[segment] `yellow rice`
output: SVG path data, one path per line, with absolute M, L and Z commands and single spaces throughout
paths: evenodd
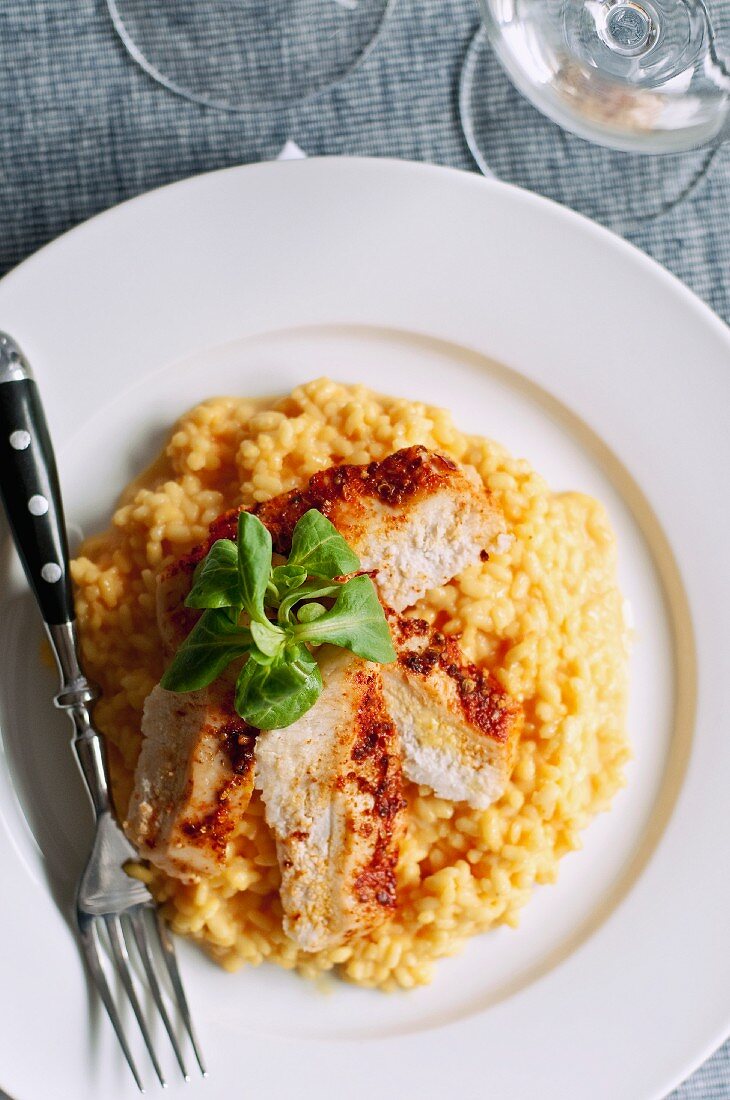
M 500 504 L 515 538 L 510 549 L 470 568 L 421 602 L 417 614 L 461 635 L 468 657 L 486 666 L 524 703 L 526 723 L 512 780 L 502 798 L 485 812 L 439 799 L 426 788 L 408 786 L 409 822 L 398 871 L 399 911 L 390 923 L 341 947 L 312 955 L 301 952 L 283 935 L 275 847 L 256 795 L 243 819 L 227 869 L 214 880 L 188 887 L 152 868 L 140 868 L 175 931 L 197 938 L 228 970 L 267 959 L 311 977 L 334 968 L 351 982 L 384 989 L 415 987 L 431 980 L 435 959 L 458 952 L 466 938 L 503 922 L 513 927 L 535 884 L 554 882 L 562 855 L 580 846 L 580 832 L 597 812 L 606 810 L 622 782 L 629 751 L 625 729 L 627 644 L 616 574 L 616 542 L 602 505 L 580 493 L 554 494 L 530 466 L 487 439 L 461 434 L 446 411 L 320 378 L 273 402 L 221 397 L 204 402 L 181 418 L 158 462 L 124 492 L 110 530 L 86 541 L 72 567 L 86 670 L 104 689 L 95 716 L 109 743 L 116 803 L 123 817 L 140 746 L 140 719 L 144 699 L 164 671 L 153 606 L 156 571 L 203 539 L 209 523 L 228 507 L 260 501 L 304 483 L 316 470 L 341 461 L 363 463 L 417 442 L 475 467 Z

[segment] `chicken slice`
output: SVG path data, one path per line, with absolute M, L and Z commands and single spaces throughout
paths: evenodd
M 127 834 L 142 856 L 171 875 L 190 883 L 217 872 L 227 864 L 229 842 L 233 840 L 253 789 L 255 732 L 233 711 L 231 686 L 220 680 L 208 689 L 179 695 L 156 686 L 145 701 L 142 728 L 144 740 L 135 775 L 135 783 L 125 824 Z
M 319 652 L 324 688 L 315 706 L 288 728 L 260 733 L 256 743 L 256 784 L 262 792 L 267 822 L 274 832 L 282 877 L 281 892 L 285 931 L 304 951 L 313 952 L 342 943 L 356 933 L 376 926 L 393 913 L 396 902 L 396 871 L 399 841 L 404 825 L 401 762 L 396 731 L 384 705 L 379 667 L 328 646 Z
M 381 669 L 386 704 L 400 735 L 405 776 L 412 781 L 429 787 L 440 797 L 454 801 L 463 801 L 478 809 L 484 809 L 501 796 L 511 776 L 523 722 L 522 708 L 491 675 L 466 661 L 455 638 L 446 638 L 423 621 L 389 615 L 392 636 L 399 655 L 396 662 Z
M 295 522 L 310 508 L 317 508 L 333 523 L 360 558 L 363 571 L 376 571 L 375 580 L 383 603 L 398 612 L 412 605 L 430 589 L 443 584 L 476 560 L 506 532 L 505 520 L 473 468 L 458 466 L 449 459 L 418 445 L 394 453 L 384 460 L 364 466 L 337 465 L 313 475 L 305 492 L 291 492 L 257 506 L 255 512 L 272 533 L 275 549 L 287 555 Z
M 329 518 L 360 558 L 363 571 L 373 571 L 382 602 L 398 612 L 412 605 L 430 589 L 442 585 L 478 559 L 482 551 L 501 547 L 508 537 L 503 516 L 473 469 L 457 466 L 454 462 L 419 445 L 395 452 L 383 461 L 360 466 L 336 465 L 315 474 L 304 489 L 283 494 L 255 507 L 254 511 L 271 532 L 275 551 L 288 556 L 294 525 L 309 508 L 316 508 Z M 183 607 L 195 567 L 218 538 L 236 538 L 238 508 L 219 517 L 211 526 L 208 540 L 186 557 L 168 566 L 158 578 L 157 599 L 160 633 L 168 649 L 174 651 L 192 627 L 197 614 Z

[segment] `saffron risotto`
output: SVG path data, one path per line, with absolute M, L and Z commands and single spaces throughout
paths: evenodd
M 333 969 L 355 984 L 389 990 L 429 983 L 436 959 L 456 953 L 468 937 L 499 924 L 514 926 L 535 885 L 555 881 L 560 857 L 580 846 L 580 833 L 596 813 L 607 809 L 623 782 L 629 750 L 625 728 L 628 642 L 616 572 L 616 540 L 600 502 L 579 493 L 554 493 L 525 460 L 512 458 L 497 442 L 459 432 L 447 411 L 320 378 L 273 402 L 221 397 L 206 401 L 181 418 L 159 460 L 125 491 L 109 530 L 86 541 L 72 565 L 86 671 L 103 687 L 95 716 L 107 739 L 116 806 L 124 817 L 141 742 L 140 724 L 144 700 L 162 675 L 164 664 L 155 618 L 155 577 L 160 569 L 204 539 L 209 523 L 226 508 L 261 501 L 302 484 L 315 472 L 334 463 L 379 460 L 398 449 L 419 443 L 475 468 L 502 508 L 514 539 L 507 550 L 471 567 L 448 584 L 430 592 L 413 611 L 448 634 L 459 633 L 468 658 L 489 669 L 524 705 L 526 720 L 513 777 L 500 801 L 482 811 L 438 798 L 427 788 L 406 784 L 408 827 L 398 863 L 398 910 L 390 922 L 339 947 L 314 954 L 303 953 L 283 934 L 276 849 L 257 793 L 241 820 L 226 870 L 199 885 L 187 885 L 143 864 L 134 869 L 149 885 L 174 931 L 197 938 L 227 970 L 268 960 L 311 977 Z

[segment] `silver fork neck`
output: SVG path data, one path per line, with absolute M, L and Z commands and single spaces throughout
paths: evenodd
M 44 624 L 55 657 L 61 680 L 61 689 L 54 698 L 55 705 L 60 709 L 71 710 L 78 706 L 86 708 L 98 695 L 98 689 L 86 678 L 80 665 L 78 637 L 75 620 L 55 625 Z
M 74 727 L 74 746 L 79 764 L 97 817 L 112 810 L 105 750 L 103 743 L 91 720 L 90 705 L 99 695 L 98 689 L 85 676 L 79 660 L 78 639 L 75 620 L 56 625 L 44 624 L 61 677 L 61 688 L 54 698 L 55 705 L 68 713 Z

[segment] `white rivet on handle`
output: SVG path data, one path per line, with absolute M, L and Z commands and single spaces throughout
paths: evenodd
M 31 514 L 38 517 L 46 514 L 49 509 L 49 505 L 47 499 L 43 496 L 39 494 L 31 496 L 28 502 L 28 509 Z
M 53 562 L 45 563 L 41 570 L 41 576 L 46 582 L 53 583 L 57 582 L 62 577 L 62 569 L 57 563 Z
M 20 451 L 28 448 L 31 442 L 31 436 L 26 430 L 16 430 L 11 433 L 9 437 L 9 442 L 12 449 Z

